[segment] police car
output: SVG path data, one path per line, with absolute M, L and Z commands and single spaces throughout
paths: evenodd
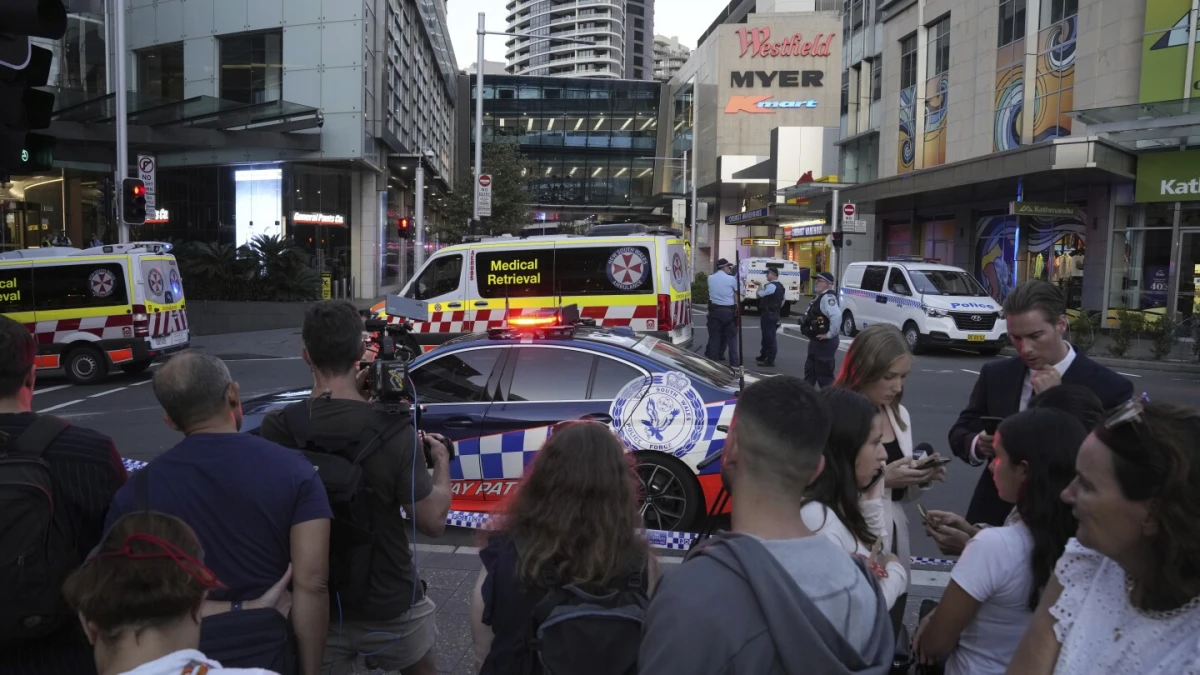
M 842 309 L 841 332 L 852 337 L 857 330 L 876 323 L 892 324 L 902 330 L 911 349 L 917 353 L 930 346 L 952 346 L 976 349 L 982 354 L 993 355 L 999 352 L 1008 341 L 1001 307 L 976 280 L 960 268 L 927 262 L 915 257 L 901 256 L 878 262 L 858 262 L 850 264 L 844 273 L 839 295 Z
M 726 434 L 717 427 L 730 424 L 740 380 L 733 370 L 653 336 L 637 334 L 630 329 L 564 324 L 553 311 L 514 318 L 508 327 L 460 337 L 416 358 L 409 369 L 418 400 L 425 407 L 420 427 L 427 432 L 442 433 L 456 442 L 456 456 L 451 465 L 454 511 L 490 512 L 501 507 L 555 424 L 565 420 L 593 420 L 610 424 L 637 457 L 637 474 L 642 484 L 646 526 L 653 530 L 679 531 L 695 524 L 720 492 L 719 461 L 697 471 L 698 463 L 722 449 Z M 268 412 L 310 395 L 307 389 L 267 396 L 244 403 L 245 430 L 255 429 Z M 757 379 L 747 373 L 747 384 Z

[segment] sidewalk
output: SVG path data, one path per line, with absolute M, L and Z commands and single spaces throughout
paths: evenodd
M 201 336 L 196 336 L 191 339 L 191 349 L 214 355 L 226 360 L 267 359 L 274 358 L 299 358 L 303 344 L 300 325 L 292 328 L 241 333 Z

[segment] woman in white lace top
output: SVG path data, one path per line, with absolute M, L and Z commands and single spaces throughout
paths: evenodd
M 1063 500 L 1072 505 L 1079 522 L 1076 538 L 1068 544 L 1008 671 L 1010 675 L 1057 673 L 1137 673 L 1141 675 L 1200 675 L 1200 411 L 1148 402 L 1144 396 L 1117 410 L 1086 439 L 1077 458 L 1077 477 L 1063 493 Z

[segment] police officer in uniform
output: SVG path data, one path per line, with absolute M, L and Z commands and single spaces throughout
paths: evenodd
M 776 268 L 767 268 L 767 282 L 758 293 L 760 314 L 760 323 L 762 335 L 762 343 L 761 354 L 756 361 L 760 367 L 774 367 L 778 349 L 777 340 L 777 330 L 779 325 L 780 311 L 784 301 L 785 289 L 778 279 L 779 274 Z
M 726 349 L 728 350 L 728 362 L 731 367 L 738 367 L 738 338 L 736 324 L 737 280 L 730 272 L 733 266 L 727 259 L 721 258 L 717 264 L 717 270 L 708 277 L 709 301 L 707 321 L 708 341 L 705 351 L 706 357 L 713 360 L 721 360 Z
M 818 274 L 815 280 L 816 297 L 807 310 L 803 321 L 810 327 L 815 325 L 828 326 L 823 333 L 809 328 L 803 331 L 811 337 L 805 367 L 804 380 L 811 385 L 826 388 L 833 384 L 834 376 L 835 358 L 839 348 L 840 307 L 834 287 L 835 281 L 833 274 L 826 271 Z M 818 313 L 828 322 L 816 322 Z

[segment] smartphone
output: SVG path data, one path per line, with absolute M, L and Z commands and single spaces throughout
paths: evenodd
M 953 461 L 953 457 L 935 457 L 931 455 L 918 461 L 915 468 L 924 469 L 936 466 L 945 466 Z
M 925 524 L 929 524 L 929 516 L 928 512 L 923 505 L 918 503 L 917 508 L 920 516 Z
M 991 436 L 995 435 L 999 425 L 1004 419 L 1000 417 L 983 416 L 981 419 L 986 433 Z

